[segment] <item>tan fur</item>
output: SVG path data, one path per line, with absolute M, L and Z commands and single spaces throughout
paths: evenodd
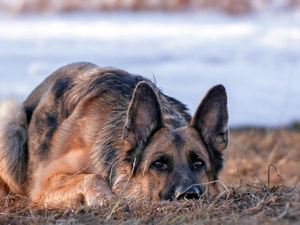
M 27 126 L 26 115 L 23 108 L 22 104 L 17 102 L 12 99 L 4 99 L 0 104 L 0 172 L 0 180 L 2 180 L 2 186 L 6 185 L 8 188 L 2 188 L 2 194 L 8 191 L 19 193 L 23 193 L 21 186 L 22 186 L 25 180 L 26 162 L 26 157 L 24 149 L 27 139 Z
M 33 179 L 35 182 L 31 184 L 28 193 L 30 197 L 34 202 L 41 203 L 41 201 L 44 205 L 67 206 L 76 206 L 82 203 L 84 203 L 91 207 L 101 206 L 106 204 L 108 197 L 112 195 L 108 182 L 92 168 L 89 153 L 91 146 L 83 137 L 87 135 L 88 127 L 85 127 L 84 120 L 85 120 L 83 115 L 79 120 L 71 118 L 63 124 L 57 134 L 53 136 L 52 147 L 55 148 L 62 147 L 62 149 L 53 153 L 47 160 L 39 163 L 39 166 L 33 174 Z M 74 130 L 74 133 L 68 132 L 64 132 L 67 130 Z M 62 143 L 61 140 L 71 140 Z

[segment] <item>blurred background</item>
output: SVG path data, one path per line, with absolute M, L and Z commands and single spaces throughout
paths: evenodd
M 77 61 L 89 61 L 100 66 L 111 66 L 120 68 L 136 74 L 140 74 L 156 81 L 165 93 L 185 103 L 193 114 L 203 96 L 211 86 L 221 83 L 225 85 L 228 91 L 230 123 L 230 127 L 251 126 L 277 127 L 288 126 L 300 120 L 300 0 L 84 0 L 0 0 L 0 98 L 13 97 L 23 101 L 35 87 L 60 66 Z

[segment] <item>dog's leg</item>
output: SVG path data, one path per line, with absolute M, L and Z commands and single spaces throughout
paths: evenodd
M 79 174 L 75 175 L 68 175 L 70 176 L 63 175 L 57 176 L 48 179 L 39 186 L 31 191 L 31 198 L 36 205 L 40 203 L 49 206 L 67 206 L 69 207 L 76 206 L 83 203 L 90 207 L 97 207 L 105 205 L 113 196 L 108 184 L 100 175 L 92 174 Z

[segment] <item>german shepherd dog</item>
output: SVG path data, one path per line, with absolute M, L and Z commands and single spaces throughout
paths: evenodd
M 222 84 L 212 87 L 199 105 L 192 118 L 189 114 L 186 106 L 177 100 L 164 94 L 149 79 L 114 68 L 101 68 L 90 63 L 81 62 L 65 66 L 57 70 L 38 86 L 22 104 L 8 98 L 2 101 L 0 107 L 0 195 L 4 196 L 11 192 L 28 196 L 34 203 L 50 206 L 70 206 L 84 204 L 93 207 L 105 204 L 112 197 L 121 194 L 126 198 L 137 199 L 145 198 L 153 200 L 198 199 L 205 193 L 213 196 L 221 192 L 217 181 L 223 162 L 222 152 L 228 145 L 228 116 L 226 91 Z

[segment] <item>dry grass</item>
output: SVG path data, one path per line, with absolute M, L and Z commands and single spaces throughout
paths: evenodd
M 79 0 L 22 0 L 12 1 L 0 0 L 0 9 L 15 14 L 36 12 L 34 13 L 55 12 L 84 11 L 102 11 L 125 10 L 135 10 L 133 11 L 143 10 L 178 11 L 187 10 L 191 11 L 207 9 L 212 10 L 216 10 L 224 12 L 228 14 L 243 14 L 252 12 L 253 10 L 268 9 L 275 2 L 268 0 L 87 0 L 83 1 Z M 300 4 L 300 0 L 288 0 L 282 1 L 280 6 L 281 10 L 299 8 Z
M 95 209 L 90 209 L 83 207 L 72 209 L 47 209 L 31 207 L 28 199 L 21 196 L 11 195 L 0 200 L 0 224 L 128 224 L 260 224 L 296 224 L 300 219 L 300 185 L 298 184 L 300 176 L 299 167 L 300 154 L 299 149 L 300 133 L 296 131 L 255 129 L 236 130 L 231 133 L 231 142 L 227 154 L 228 159 L 221 177 L 227 185 L 222 195 L 214 199 L 186 200 L 170 202 L 169 201 L 153 202 L 142 200 L 138 202 L 134 202 L 122 199 L 120 202 L 112 201 L 109 206 Z
M 222 180 L 226 181 L 227 185 L 231 185 L 237 181 L 237 176 L 241 179 L 243 184 L 257 182 L 270 183 L 270 185 L 275 185 L 284 184 L 290 186 L 296 185 L 300 180 L 300 133 L 295 123 L 294 130 L 280 129 L 275 129 L 271 130 L 263 129 L 242 129 L 231 131 L 230 140 L 230 144 L 225 156 L 226 161 L 221 178 Z

